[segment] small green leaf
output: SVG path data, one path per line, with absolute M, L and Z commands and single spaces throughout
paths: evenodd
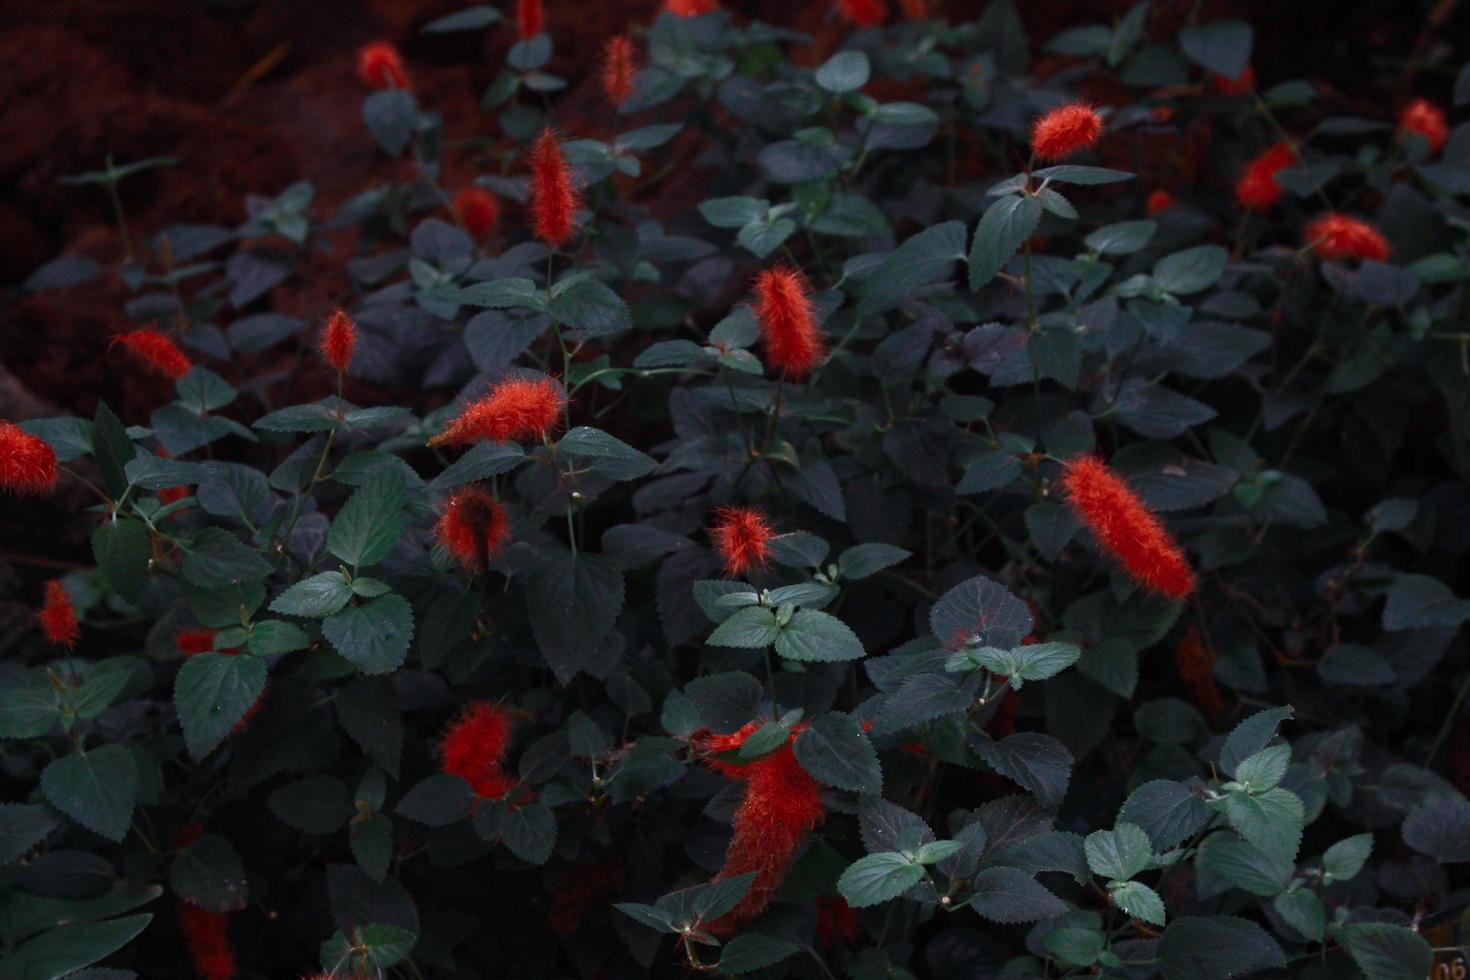
M 334 519 L 327 536 L 327 549 L 355 568 L 376 564 L 392 551 L 405 526 L 405 485 L 402 473 L 394 467 L 384 467 L 356 490 Z
M 388 673 L 402 666 L 407 656 L 414 629 L 413 609 L 402 595 L 388 594 L 328 617 L 322 623 L 322 633 L 343 657 L 367 674 Z
M 837 889 L 848 904 L 856 908 L 868 907 L 902 895 L 919 882 L 924 876 L 924 867 L 899 852 L 879 852 L 859 859 L 844 871 L 837 882 Z
M 776 652 L 783 657 L 793 660 L 826 662 L 855 660 L 865 656 L 861 642 L 848 626 L 832 615 L 812 609 L 799 609 L 790 620 L 783 626 L 774 642 Z
M 1010 195 L 999 199 L 987 209 L 977 227 L 969 257 L 969 283 L 971 291 L 977 291 L 991 281 L 1036 229 L 1043 209 L 1037 200 L 1028 196 Z

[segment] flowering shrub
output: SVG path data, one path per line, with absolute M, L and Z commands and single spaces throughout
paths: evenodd
M 425 32 L 490 32 L 511 46 L 485 96 L 483 133 L 445 132 L 409 61 L 386 41 L 358 52 L 363 129 L 395 176 L 328 212 L 303 182 L 251 200 L 241 227 L 158 227 L 114 265 L 64 255 L 30 277 L 33 292 L 115 277 L 135 294 L 94 356 L 172 392 L 149 413 L 0 421 L 0 479 L 12 508 L 77 489 L 96 564 L 31 584 L 35 611 L 0 673 L 6 803 L 0 806 L 0 977 L 770 976 L 1223 978 L 1258 974 L 1417 980 L 1453 954 L 1470 853 L 1470 684 L 1464 626 L 1470 615 L 1469 127 L 1446 118 L 1470 99 L 1470 73 L 1390 120 L 1347 114 L 1303 80 L 1257 77 L 1245 22 L 1189 19 L 1150 4 L 1030 45 L 1012 0 L 951 23 L 919 1 L 823 0 L 821 37 L 749 19 L 711 0 L 675 0 L 609 38 L 580 78 L 551 73 L 560 6 L 525 0 L 434 20 Z M 323 253 L 340 261 L 348 288 L 305 321 L 279 311 Z M 444 186 L 442 155 L 470 139 L 484 168 L 472 186 Z M 598 125 L 573 129 L 557 110 L 571 90 L 599 99 Z M 148 160 L 74 178 L 113 192 Z M 1139 165 L 1161 139 L 1181 154 L 1165 167 Z

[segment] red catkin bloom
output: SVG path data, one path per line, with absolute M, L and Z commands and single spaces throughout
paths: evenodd
M 46 581 L 43 605 L 37 614 L 43 633 L 49 643 L 70 649 L 74 648 L 80 634 L 79 624 L 71 598 L 63 582 L 59 579 Z
M 324 360 L 340 374 L 346 374 L 359 339 L 358 328 L 350 317 L 343 311 L 338 308 L 328 319 L 319 339 L 317 348 Z
M 620 862 L 612 861 L 603 862 L 589 861 L 573 865 L 561 883 L 552 893 L 546 920 L 548 927 L 556 933 L 567 935 L 577 932 L 587 911 L 622 888 L 627 876 L 627 866 Z
M 1085 454 L 1066 463 L 1061 480 L 1069 505 L 1093 534 L 1102 548 L 1123 564 L 1129 575 L 1144 586 L 1172 599 L 1182 599 L 1194 591 L 1194 574 L 1185 555 L 1157 518 L 1119 476 L 1097 457 Z
M 1146 200 L 1146 211 L 1148 215 L 1153 216 L 1171 208 L 1175 203 L 1173 195 L 1169 191 L 1162 189 L 1156 189 L 1151 192 Z
M 885 22 L 886 10 L 883 0 L 838 0 L 837 5 L 838 13 L 855 26 L 864 28 L 877 26 Z
M 538 380 L 515 378 L 503 380 L 492 387 L 489 393 L 472 402 L 437 435 L 428 441 L 428 446 L 469 444 L 488 440 L 543 439 L 556 425 L 565 401 L 561 388 L 553 379 L 544 377 Z
M 602 84 L 605 95 L 614 107 L 621 107 L 632 95 L 637 62 L 637 53 L 632 39 L 625 35 L 617 35 L 608 40 L 604 49 L 602 72 Z
M 807 285 L 802 274 L 790 266 L 780 265 L 758 273 L 754 283 L 755 304 L 754 308 L 769 364 L 793 380 L 800 380 L 807 376 L 824 354 L 824 343 L 816 322 L 816 314 L 809 298 Z
M 1198 628 L 1192 625 L 1177 644 L 1175 654 L 1176 666 L 1186 687 L 1192 694 L 1194 701 L 1206 718 L 1212 721 L 1218 719 L 1224 712 L 1224 703 L 1213 674 L 1215 656 L 1214 651 L 1207 647 Z
M 929 15 L 927 0 L 900 0 L 900 5 L 906 18 L 912 21 L 924 20 Z
M 509 521 L 504 507 L 486 490 L 478 486 L 468 486 L 458 490 L 446 500 L 440 516 L 434 527 L 435 540 L 458 562 L 470 571 L 482 571 L 504 546 L 509 536 Z
M 497 199 L 482 188 L 471 186 L 462 189 L 455 195 L 452 206 L 454 214 L 471 238 L 477 242 L 483 242 L 492 232 L 497 222 L 499 214 L 499 205 Z
M 1224 95 L 1244 95 L 1254 90 L 1256 86 L 1256 76 L 1252 66 L 1247 65 L 1240 75 L 1234 78 L 1212 73 L 1210 80 L 1211 87 L 1217 92 Z
M 721 9 L 718 0 L 666 0 L 663 7 L 664 11 L 680 17 L 690 18 L 711 13 Z
M 236 975 L 236 960 L 228 937 L 228 918 L 226 914 L 206 911 L 188 902 L 180 902 L 178 906 L 179 924 L 188 956 L 197 974 L 205 980 L 232 980 Z
M 186 659 L 201 653 L 212 652 L 214 648 L 214 640 L 218 630 L 206 627 L 186 628 L 176 633 L 176 644 L 182 657 Z
M 139 328 L 119 335 L 115 338 L 114 343 L 120 343 L 139 360 L 170 379 L 179 380 L 193 368 L 192 362 L 170 337 L 155 328 Z
M 576 212 L 580 205 L 578 193 L 573 185 L 570 168 L 562 152 L 556 134 L 549 128 L 545 128 L 532 147 L 529 159 L 532 172 L 530 191 L 530 206 L 533 232 L 549 248 L 555 250 L 572 237 Z
M 1444 111 L 1426 99 L 1419 98 L 1409 103 L 1402 111 L 1399 118 L 1399 127 L 1402 132 L 1421 135 L 1426 140 L 1432 153 L 1438 153 L 1448 140 L 1449 130 Z
M 761 511 L 752 507 L 720 507 L 714 513 L 714 521 L 710 534 L 717 554 L 723 562 L 725 573 L 733 578 L 765 566 L 769 559 L 771 541 L 775 535 L 769 521 Z
M 826 947 L 832 947 L 850 944 L 856 941 L 860 935 L 861 921 L 860 913 L 849 905 L 843 897 L 819 896 L 816 900 L 816 921 L 815 936 L 817 944 Z
M 1282 197 L 1283 189 L 1276 180 L 1276 175 L 1281 171 L 1294 165 L 1297 159 L 1295 150 L 1290 143 L 1283 141 L 1270 146 L 1248 162 L 1237 179 L 1234 192 L 1237 203 L 1248 211 L 1263 212 L 1275 205 Z
M 1358 258 L 1385 261 L 1390 255 L 1390 246 L 1383 236 L 1373 225 L 1337 212 L 1329 212 L 1308 223 L 1303 232 L 1306 244 L 1319 256 L 1326 259 Z
M 1101 136 L 1103 125 L 1101 116 L 1087 104 L 1073 103 L 1052 109 L 1039 118 L 1033 125 L 1031 139 L 1034 155 L 1041 160 L 1060 160 L 1095 145 Z
M 360 48 L 357 53 L 357 76 L 366 87 L 373 89 L 383 89 L 387 88 L 410 89 L 407 72 L 400 54 L 394 45 L 387 41 L 375 41 Z
M 445 731 L 439 747 L 442 769 L 445 773 L 458 776 L 468 782 L 478 797 L 497 799 L 503 797 L 516 781 L 504 771 L 503 762 L 509 747 L 514 718 L 510 709 L 488 700 L 470 703 Z
M 542 33 L 544 26 L 544 16 L 542 0 L 518 0 L 516 9 L 518 32 L 522 41 L 527 41 Z
M 49 490 L 57 483 L 57 457 L 50 445 L 40 438 L 24 431 L 17 425 L 7 420 L 0 420 L 0 488 L 17 495 L 37 495 Z

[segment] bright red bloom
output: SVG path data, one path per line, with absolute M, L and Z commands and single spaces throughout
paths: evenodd
M 767 518 L 758 509 L 751 507 L 720 507 L 714 513 L 714 522 L 710 533 L 716 552 L 723 562 L 726 575 L 733 578 L 764 566 L 769 559 L 771 540 L 775 535 Z
M 808 294 L 807 284 L 802 274 L 790 266 L 779 265 L 758 273 L 754 283 L 755 302 L 754 308 L 766 350 L 767 362 L 788 377 L 799 381 L 808 374 L 824 354 L 824 343 L 816 322 L 816 315 Z
M 393 44 L 387 41 L 376 41 L 360 47 L 357 53 L 357 74 L 360 81 L 370 89 L 396 88 L 405 90 L 411 87 L 401 55 Z
M 1399 120 L 1399 127 L 1403 132 L 1417 134 L 1425 138 L 1432 153 L 1438 153 L 1448 140 L 1449 128 L 1444 111 L 1426 99 L 1419 98 L 1411 102 L 1402 110 Z
M 1162 189 L 1156 189 L 1148 195 L 1146 202 L 1146 211 L 1148 215 L 1153 216 L 1171 208 L 1175 203 L 1173 195 L 1169 191 Z
M 40 438 L 26 432 L 10 421 L 0 419 L 0 488 L 18 495 L 34 495 L 49 491 L 57 480 L 57 459 L 50 445 Z
M 1152 106 L 1149 114 L 1152 121 L 1163 124 L 1172 121 L 1174 117 L 1174 110 L 1172 106 L 1164 104 Z
M 434 527 L 434 537 L 456 561 L 470 571 L 483 571 L 488 563 L 501 551 L 509 536 L 509 521 L 505 508 L 489 492 L 478 486 L 471 485 L 458 490 L 446 500 L 440 517 Z
M 137 358 L 160 373 L 174 380 L 181 378 L 193 367 L 192 361 L 170 337 L 155 328 L 139 328 L 119 335 L 114 339 L 114 343 L 120 343 Z
M 1121 562 L 1129 574 L 1141 584 L 1172 599 L 1181 599 L 1192 593 L 1195 583 L 1194 574 L 1184 553 L 1156 517 L 1122 479 L 1097 457 L 1085 454 L 1066 463 L 1061 482 L 1070 506 L 1092 533 L 1103 549 Z
M 524 41 L 528 41 L 541 33 L 544 27 L 544 17 L 542 0 L 517 0 L 517 21 L 519 37 Z
M 580 204 L 579 195 L 572 182 L 571 170 L 562 152 L 556 134 L 549 128 L 545 128 L 532 147 L 529 160 L 532 171 L 530 190 L 530 205 L 533 233 L 554 251 L 571 238 L 575 230 L 575 216 Z
M 445 731 L 440 744 L 440 755 L 443 772 L 463 778 L 479 797 L 500 799 L 517 781 L 503 770 L 503 762 L 508 750 L 515 716 L 510 709 L 487 700 L 470 703 Z
M 714 12 L 720 9 L 719 0 L 665 0 L 663 10 L 680 17 L 695 17 Z
M 471 238 L 477 242 L 483 242 L 491 233 L 498 220 L 499 206 L 497 199 L 484 189 L 474 186 L 470 186 L 460 190 L 453 199 L 453 212 Z
M 497 383 L 488 394 L 470 403 L 437 435 L 428 441 L 428 446 L 467 444 L 488 440 L 543 439 L 556 425 L 565 401 L 561 388 L 553 379 L 544 377 L 538 380 L 511 378 Z
M 74 606 L 63 582 L 59 579 L 46 581 L 44 600 L 38 616 L 44 636 L 49 643 L 70 649 L 74 648 L 80 634 L 80 630 Z
M 317 348 L 322 357 L 340 374 L 346 374 L 359 339 L 358 329 L 352 319 L 343 311 L 338 308 L 328 319 L 319 339 Z
M 627 877 L 627 866 L 617 861 L 600 862 L 580 862 L 571 867 L 562 882 L 552 894 L 546 920 L 548 927 L 559 934 L 568 935 L 577 932 L 587 911 L 594 905 L 621 889 Z
M 1224 714 L 1224 704 L 1213 674 L 1215 652 L 1207 647 L 1198 628 L 1191 625 L 1176 647 L 1175 659 L 1181 678 L 1193 696 L 1195 702 L 1207 719 L 1214 720 Z
M 886 12 L 883 0 L 837 0 L 837 8 L 842 17 L 858 27 L 873 27 L 884 23 Z
M 1337 212 L 1330 212 L 1315 219 L 1305 227 L 1303 235 L 1306 244 L 1321 257 L 1327 259 L 1355 258 L 1386 261 L 1390 253 L 1390 246 L 1381 233 L 1370 224 Z
M 1282 197 L 1283 189 L 1276 180 L 1277 173 L 1294 165 L 1297 161 L 1296 152 L 1290 143 L 1282 141 L 1270 146 L 1248 162 L 1238 178 L 1235 187 L 1235 196 L 1238 204 L 1247 210 L 1261 212 L 1273 207 Z
M 1041 160 L 1060 160 L 1096 144 L 1102 133 L 1103 125 L 1101 116 L 1089 106 L 1082 103 L 1073 103 L 1052 109 L 1039 118 L 1033 125 L 1031 139 L 1034 155 Z
M 924 20 L 929 14 L 927 0 L 900 0 L 900 4 L 906 18 L 913 21 Z
M 1226 95 L 1241 95 L 1246 94 L 1254 90 L 1256 86 L 1256 76 L 1252 66 L 1248 65 L 1239 76 L 1232 78 L 1217 74 L 1211 74 L 1210 79 L 1211 86 L 1216 92 Z
M 632 39 L 626 35 L 617 35 L 608 40 L 605 47 L 602 76 L 603 90 L 613 107 L 621 107 L 632 95 L 637 62 L 637 53 Z
M 179 630 L 176 635 L 176 644 L 182 657 L 186 659 L 201 653 L 212 652 L 214 648 L 214 640 L 218 630 L 206 627 L 196 627 Z
M 818 896 L 816 900 L 816 919 L 815 938 L 819 946 L 830 947 L 851 944 L 859 938 L 861 927 L 861 917 L 859 911 L 853 908 L 842 897 Z
M 236 975 L 236 960 L 228 937 L 228 918 L 226 914 L 207 911 L 188 902 L 180 902 L 178 906 L 178 918 L 186 949 L 194 969 L 203 980 L 232 980 Z

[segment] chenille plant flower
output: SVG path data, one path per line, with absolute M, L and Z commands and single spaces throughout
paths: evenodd
M 1096 456 L 1082 455 L 1065 464 L 1060 482 L 1067 503 L 1105 551 L 1119 561 L 1130 576 L 1140 584 L 1171 599 L 1184 599 L 1195 589 L 1195 574 L 1182 550 L 1135 492 L 1106 464 Z
M 180 348 L 174 339 L 156 328 L 139 328 L 116 335 L 113 342 L 122 346 L 140 362 L 169 379 L 179 380 L 193 368 L 193 362 Z
M 1031 146 L 1036 158 L 1045 161 L 1061 160 L 1096 145 L 1103 131 L 1102 117 L 1092 107 L 1082 103 L 1073 103 L 1053 108 L 1034 121 L 1031 132 Z

